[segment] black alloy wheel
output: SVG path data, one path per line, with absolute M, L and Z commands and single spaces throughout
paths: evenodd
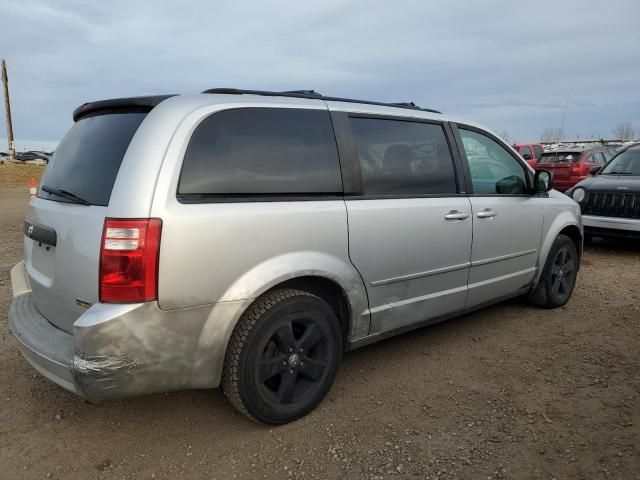
M 576 272 L 577 263 L 574 254 L 568 246 L 562 246 L 557 252 L 553 261 L 550 278 L 551 286 L 551 294 L 556 301 L 564 303 L 567 301 L 573 290 L 575 283 L 577 271 Z
M 342 351 L 342 340 L 339 321 L 334 311 L 324 300 L 307 292 L 289 289 L 269 292 L 257 300 L 245 313 L 234 330 L 227 352 L 223 374 L 222 385 L 226 395 L 241 412 L 253 419 L 264 423 L 277 424 L 290 422 L 307 414 L 323 399 L 333 383 Z
M 573 239 L 561 233 L 555 240 L 551 247 L 543 270 L 537 285 L 529 295 L 529 299 L 536 305 L 546 308 L 557 308 L 567 303 L 575 287 L 580 260 L 576 246 Z

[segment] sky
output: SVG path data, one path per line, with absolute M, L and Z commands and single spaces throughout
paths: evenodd
M 538 140 L 545 128 L 561 127 L 566 106 L 564 129 L 568 138 L 610 137 L 617 122 L 628 121 L 640 128 L 640 0 L 470 1 L 344 1 L 340 0 L 292 1 L 172 1 L 2 0 L 0 7 L 0 55 L 8 64 L 17 151 L 52 147 L 72 125 L 72 109 L 89 100 L 166 93 L 195 93 L 218 86 L 266 90 L 313 89 L 326 95 L 386 101 L 408 101 L 481 123 L 498 133 L 507 133 L 510 141 Z M 0 150 L 6 150 L 4 115 L 0 127 Z

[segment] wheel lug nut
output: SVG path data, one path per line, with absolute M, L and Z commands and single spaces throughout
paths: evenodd
M 300 367 L 303 367 L 304 366 L 304 362 L 301 361 L 300 363 Z
M 290 347 L 288 350 L 289 353 L 292 353 L 293 352 L 293 348 Z
M 286 366 L 287 365 L 287 361 L 285 360 L 283 361 L 282 362 L 282 366 Z
M 294 372 L 294 370 L 293 369 L 289 369 L 289 374 L 293 374 Z

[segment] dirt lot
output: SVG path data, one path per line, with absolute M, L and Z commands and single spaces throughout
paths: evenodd
M 11 297 L 9 270 L 22 256 L 21 228 L 27 196 L 25 189 L 0 189 L 0 478 L 36 478 L 77 479 L 184 478 L 438 478 L 640 479 L 640 242 L 598 242 L 587 249 L 574 295 L 567 307 L 549 312 L 530 307 L 523 300 L 514 301 L 408 334 L 346 355 L 334 388 L 316 411 L 296 423 L 277 428 L 256 425 L 233 411 L 220 391 L 192 391 L 152 396 L 91 406 L 41 377 L 20 357 L 16 340 L 10 335 L 6 314 Z
M 28 184 L 28 178 L 33 177 L 38 183 L 44 171 L 44 167 L 40 166 L 23 163 L 12 163 L 6 162 L 4 163 L 0 163 L 0 189 L 10 187 L 26 188 Z

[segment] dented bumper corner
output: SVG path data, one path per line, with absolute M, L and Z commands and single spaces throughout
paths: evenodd
M 200 375 L 194 377 L 194 362 L 203 321 L 194 311 L 183 315 L 180 322 L 172 315 L 160 310 L 153 304 L 121 305 L 95 305 L 74 324 L 73 334 L 65 332 L 52 325 L 35 308 L 31 295 L 30 291 L 13 298 L 9 314 L 10 325 L 15 337 L 19 340 L 22 353 L 32 366 L 50 380 L 94 403 L 108 400 L 173 390 L 214 386 L 213 369 L 210 381 Z
M 210 308 L 195 308 L 178 311 L 162 311 L 155 302 L 120 305 L 96 303 L 74 322 L 72 334 L 58 329 L 39 313 L 33 301 L 32 292 L 27 287 L 15 290 L 9 313 L 10 325 L 24 356 L 33 367 L 50 380 L 94 403 L 112 399 L 190 388 L 216 387 L 215 365 L 203 364 L 202 359 L 196 361 L 200 337 Z M 12 271 L 12 279 L 19 276 Z
M 119 398 L 124 389 L 122 385 L 127 383 L 129 379 L 133 377 L 138 366 L 135 360 L 122 356 L 92 356 L 86 355 L 82 352 L 76 352 L 73 360 L 72 371 L 77 393 L 92 402 L 98 402 L 110 398 Z

